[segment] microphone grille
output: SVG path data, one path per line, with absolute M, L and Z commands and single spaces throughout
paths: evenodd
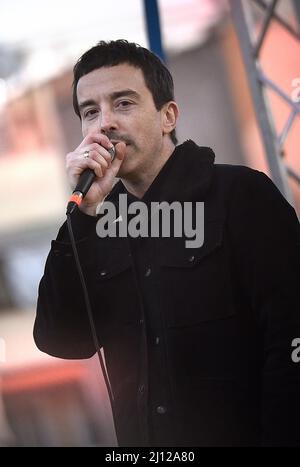
M 108 149 L 109 154 L 110 153 L 112 160 L 113 161 L 115 157 L 115 153 L 116 151 L 114 146 L 112 146 L 112 147 Z

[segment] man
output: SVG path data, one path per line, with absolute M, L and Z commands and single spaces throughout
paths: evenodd
M 215 164 L 212 150 L 188 141 L 176 147 L 175 129 L 179 109 L 174 101 L 172 76 L 160 60 L 148 50 L 126 41 L 102 42 L 84 54 L 74 68 L 74 108 L 82 123 L 83 142 L 67 158 L 67 172 L 73 189 L 85 168 L 93 169 L 97 177 L 72 219 L 76 242 L 86 279 L 99 341 L 104 350 L 110 383 L 114 398 L 114 413 L 117 436 L 120 446 L 212 446 L 299 445 L 299 408 L 300 372 L 296 347 L 300 333 L 300 304 L 298 274 L 300 261 L 299 244 L 299 225 L 294 211 L 265 174 L 244 167 Z M 63 225 L 51 249 L 40 286 L 34 334 L 37 346 L 43 351 L 61 358 L 89 358 L 95 353 L 83 297 L 66 226 Z M 109 236 L 101 238 L 97 234 L 97 207 L 104 199 L 117 208 L 114 223 L 120 227 L 125 220 L 120 213 L 120 195 L 127 195 L 128 211 L 138 200 L 150 209 L 151 203 L 176 202 L 184 209 L 189 202 L 193 213 L 204 203 L 204 245 L 187 247 L 186 236 Z M 108 151 L 114 144 L 117 157 L 112 161 Z M 113 186 L 116 175 L 121 180 Z

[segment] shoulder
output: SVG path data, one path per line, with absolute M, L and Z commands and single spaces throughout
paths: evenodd
M 245 182 L 246 181 L 251 184 L 256 182 L 259 183 L 264 183 L 268 180 L 271 181 L 269 177 L 264 173 L 260 171 L 241 165 L 219 164 L 214 164 L 215 176 L 221 180 L 225 179 L 228 183 L 229 180 L 233 182 L 233 183 L 237 183 L 241 181 Z
M 274 183 L 265 173 L 240 165 L 214 164 L 214 174 L 211 195 L 219 201 L 228 213 L 245 216 L 261 216 L 282 214 L 295 217 L 295 212 L 293 208 L 284 197 Z
M 214 165 L 215 177 L 215 183 L 221 186 L 225 191 L 229 192 L 229 196 L 233 197 L 233 196 L 238 195 L 244 197 L 251 197 L 253 200 L 260 196 L 265 196 L 273 198 L 284 199 L 277 187 L 269 177 L 263 172 L 241 165 L 216 164 Z

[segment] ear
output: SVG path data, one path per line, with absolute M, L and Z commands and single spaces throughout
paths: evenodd
M 162 110 L 162 130 L 163 134 L 168 134 L 172 132 L 172 131 L 176 126 L 177 120 L 179 116 L 179 109 L 177 104 L 173 101 L 169 101 L 168 103 L 164 104 L 164 105 L 161 110 Z

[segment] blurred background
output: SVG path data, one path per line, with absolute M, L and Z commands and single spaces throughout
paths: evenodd
M 159 22 L 153 13 L 156 2 L 137 0 L 84 0 L 43 0 L 0 0 L 0 197 L 3 201 L 0 208 L 0 446 L 114 446 L 116 442 L 106 390 L 95 358 L 84 361 L 67 361 L 49 357 L 35 348 L 32 335 L 38 285 L 50 245 L 64 219 L 69 189 L 64 170 L 65 155 L 76 147 L 82 139 L 79 121 L 73 112 L 71 99 L 72 67 L 81 54 L 101 40 L 124 38 L 148 47 L 159 43 L 160 49 L 174 77 L 176 98 L 182 111 L 177 131 L 180 143 L 189 137 L 202 146 L 209 146 L 216 152 L 216 161 L 220 163 L 241 164 L 264 171 L 270 176 L 279 169 L 282 184 L 296 209 L 300 212 L 300 186 L 297 176 L 300 172 L 299 144 L 300 128 L 298 104 L 300 97 L 299 1 L 259 1 L 245 0 L 243 4 L 248 26 L 254 40 L 259 40 L 259 32 L 267 25 L 259 53 L 259 68 L 282 90 L 266 89 L 264 93 L 272 132 L 274 155 L 287 162 L 289 168 L 282 169 L 281 161 L 270 164 L 270 144 L 267 152 L 265 137 L 268 132 L 256 118 L 257 100 L 249 86 L 249 67 L 245 68 L 241 51 L 243 38 L 235 34 L 241 2 L 220 0 L 161 0 L 157 1 Z M 155 32 L 160 23 L 161 38 Z M 253 67 L 258 64 L 252 56 Z

